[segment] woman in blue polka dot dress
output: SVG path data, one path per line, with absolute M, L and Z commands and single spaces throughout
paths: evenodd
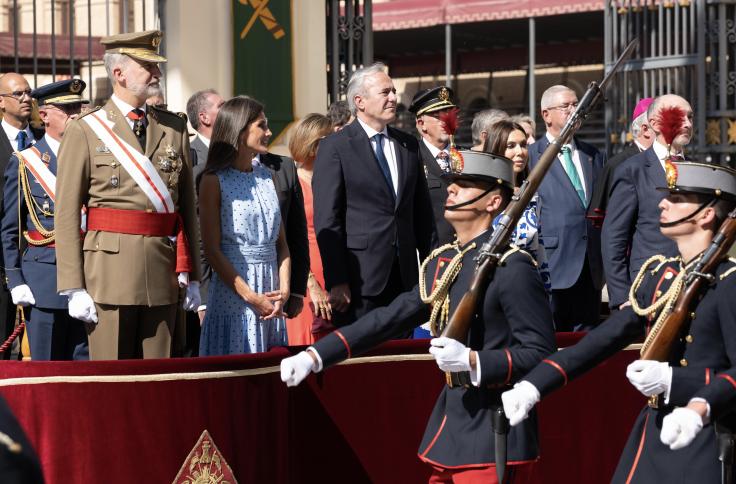
M 200 356 L 263 352 L 272 347 L 287 345 L 287 333 L 282 308 L 289 295 L 290 257 L 283 230 L 277 194 L 269 171 L 266 167 L 253 165 L 254 156 L 265 152 L 271 135 L 262 105 L 251 98 L 239 96 L 223 104 L 216 119 L 206 164 L 200 184 L 200 223 L 205 254 L 213 270 L 208 292 L 208 302 L 200 340 Z

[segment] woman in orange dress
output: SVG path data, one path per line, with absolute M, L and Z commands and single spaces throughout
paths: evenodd
M 304 117 L 296 126 L 289 142 L 289 149 L 298 166 L 297 172 L 303 195 L 308 232 L 310 263 L 310 272 L 308 280 L 304 309 L 296 318 L 287 319 L 288 345 L 310 345 L 331 331 L 333 327 L 330 322 L 332 315 L 332 311 L 325 288 L 322 263 L 314 229 L 312 185 L 313 167 L 319 141 L 333 131 L 329 119 L 324 115 L 313 113 Z

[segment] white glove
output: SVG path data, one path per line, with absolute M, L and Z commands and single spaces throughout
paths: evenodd
M 11 295 L 13 304 L 18 305 L 24 306 L 35 305 L 35 299 L 31 290 L 29 286 L 25 284 L 21 284 L 11 289 Z
M 527 418 L 532 408 L 539 402 L 541 397 L 539 391 L 534 385 L 527 381 L 521 381 L 514 385 L 514 389 L 504 392 L 501 397 L 504 409 L 506 415 L 509 420 L 511 426 L 515 426 Z
M 649 360 L 636 360 L 627 367 L 626 375 L 632 385 L 646 397 L 663 393 L 668 393 L 672 379 L 672 370 L 668 363 Z
M 286 383 L 288 387 L 296 386 L 304 380 L 311 372 L 315 371 L 315 363 L 312 357 L 305 350 L 296 355 L 282 360 L 280 367 L 281 369 L 281 380 Z
M 71 317 L 89 323 L 97 323 L 98 319 L 94 301 L 85 289 L 79 289 L 68 294 L 69 301 L 68 304 L 68 311 Z
M 201 305 L 200 286 L 199 281 L 190 281 L 186 289 L 186 294 L 182 306 L 184 310 L 189 311 L 195 311 Z
M 429 352 L 433 354 L 440 369 L 444 371 L 457 372 L 471 370 L 470 359 L 470 349 L 461 343 L 454 339 L 446 337 L 440 337 L 431 339 Z
M 662 427 L 660 437 L 662 443 L 669 446 L 673 451 L 684 447 L 690 444 L 701 430 L 703 426 L 703 422 L 701 417 L 696 411 L 683 407 L 677 408 L 663 419 Z

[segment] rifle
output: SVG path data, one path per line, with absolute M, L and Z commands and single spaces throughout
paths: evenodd
M 489 239 L 482 245 L 476 258 L 475 275 L 468 290 L 463 296 L 447 325 L 442 332 L 442 336 L 450 337 L 465 344 L 472 319 L 475 313 L 478 301 L 494 274 L 501 256 L 500 251 L 506 244 L 521 216 L 539 187 L 545 175 L 557 157 L 562 146 L 567 144 L 586 118 L 601 99 L 605 90 L 626 59 L 630 56 L 638 43 L 636 37 L 628 44 L 611 69 L 600 83 L 591 82 L 582 99 L 555 140 L 550 143 L 529 175 L 512 199 L 500 218 L 499 222 Z
M 715 280 L 714 272 L 721 261 L 726 257 L 728 251 L 736 238 L 736 208 L 729 213 L 701 258 L 686 275 L 683 289 L 680 293 L 673 309 L 660 324 L 655 325 L 643 345 L 641 351 L 641 359 L 667 362 L 674 342 L 679 336 L 685 325 L 690 321 L 691 315 L 690 309 L 704 282 L 711 283 Z

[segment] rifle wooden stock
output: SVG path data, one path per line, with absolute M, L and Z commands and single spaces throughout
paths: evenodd
M 450 337 L 465 344 L 478 300 L 494 273 L 501 255 L 499 252 L 505 247 L 519 219 L 537 191 L 545 175 L 558 156 L 561 147 L 567 144 L 597 103 L 602 99 L 604 91 L 624 62 L 631 54 L 638 43 L 638 38 L 629 43 L 600 84 L 592 82 L 557 137 L 548 146 L 503 213 L 489 240 L 484 243 L 477 257 L 476 273 L 469 289 L 454 312 L 447 325 L 442 332 L 442 336 Z
M 698 274 L 713 275 L 721 261 L 727 254 L 736 237 L 736 209 L 734 209 L 723 222 L 720 227 L 709 247 L 704 253 L 700 261 L 695 265 L 686 278 L 685 286 L 680 294 L 672 311 L 662 323 L 658 330 L 649 343 L 642 348 L 641 359 L 668 362 L 671 350 L 675 342 L 680 336 L 685 326 L 690 320 L 691 308 L 704 283 L 706 278 Z

